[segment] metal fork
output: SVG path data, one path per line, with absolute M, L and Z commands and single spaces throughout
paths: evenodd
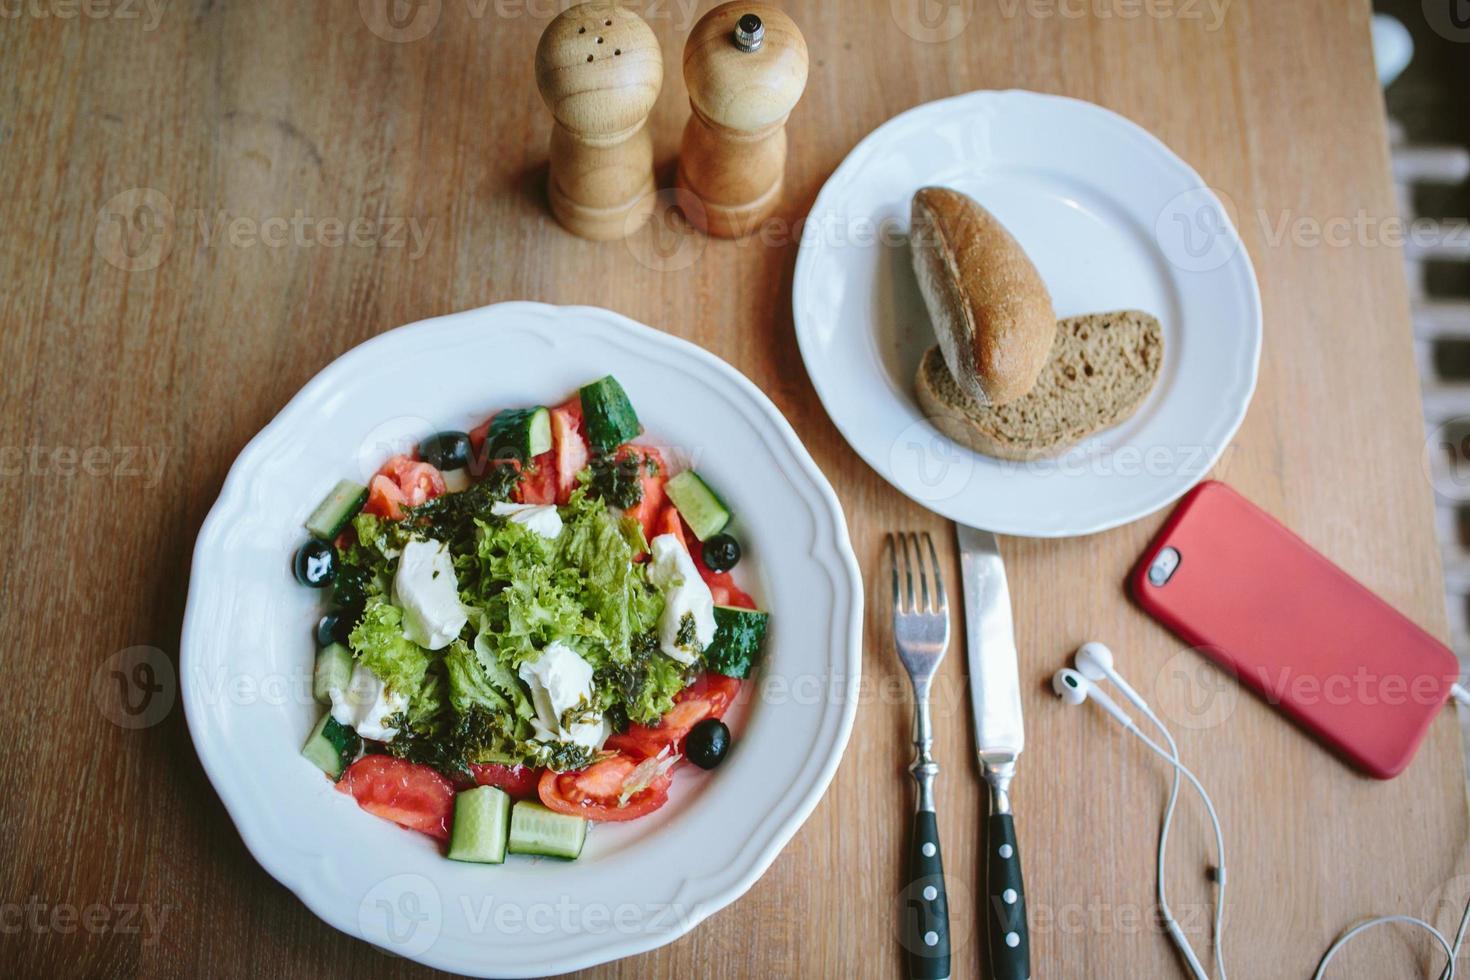
M 930 534 L 887 534 L 887 554 L 892 577 L 893 633 L 896 650 L 913 686 L 915 705 L 914 740 L 916 755 L 909 768 L 917 784 L 918 794 L 907 872 L 907 885 L 903 893 L 904 939 L 910 977 L 914 980 L 948 980 L 950 973 L 949 919 L 932 786 L 940 768 L 933 759 L 929 696 L 932 679 L 947 650 L 950 636 L 950 622 L 943 578 Z

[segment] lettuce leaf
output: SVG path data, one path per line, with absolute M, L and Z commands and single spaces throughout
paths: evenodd
M 495 519 L 480 522 L 475 556 L 460 569 L 463 601 L 476 610 L 478 631 L 474 646 L 487 680 L 513 704 L 519 717 L 530 719 L 533 711 L 515 670 L 555 639 L 568 644 L 594 668 L 598 707 L 620 723 L 630 720 L 653 723 L 672 706 L 674 696 L 688 681 L 683 667 L 658 651 L 653 635 L 663 608 L 662 595 L 647 581 L 646 566 L 632 559 L 648 548 L 639 522 L 616 515 L 583 487 L 560 510 L 564 530 L 551 542 L 522 525 Z
M 398 692 L 419 692 L 430 662 L 429 653 L 403 636 L 402 611 L 379 596 L 369 600 L 361 618 L 349 636 L 349 645 L 361 662 L 375 673 L 389 687 Z
M 428 731 L 442 729 L 449 721 L 447 707 L 449 703 L 449 682 L 443 661 L 431 661 L 417 690 L 410 693 L 409 707 L 404 714 L 404 723 L 418 729 Z
M 578 601 L 597 625 L 605 656 L 600 659 L 588 658 L 595 667 L 603 663 L 630 663 L 635 638 L 655 628 L 664 604 L 661 594 L 647 581 L 645 566 L 632 558 L 648 549 L 640 524 L 630 517 L 615 518 L 599 499 L 590 496 L 585 487 L 577 489 L 563 512 L 564 530 L 558 541 L 558 560 L 572 575 Z
M 631 659 L 624 663 L 609 663 L 596 670 L 594 681 L 601 709 L 618 722 L 627 721 L 650 725 L 656 724 L 673 706 L 674 696 L 689 683 L 688 669 L 658 650 L 656 638 L 650 633 L 636 648 Z
M 443 659 L 431 661 L 418 692 L 411 697 L 408 710 L 393 719 L 400 733 L 386 747 L 391 754 L 434 767 L 445 775 L 458 780 L 473 780 L 472 762 L 522 763 L 533 756 L 538 747 L 528 741 L 532 734 L 530 724 L 517 716 L 502 694 L 490 682 L 473 651 L 462 641 L 455 642 L 445 649 Z
M 413 536 L 412 531 L 406 524 L 361 511 L 353 520 L 356 542 L 352 547 L 356 555 L 365 557 L 367 561 L 378 563 L 385 567 L 396 560 L 405 545 Z
M 535 710 L 526 688 L 516 675 L 497 659 L 492 641 L 483 634 L 477 635 L 474 646 L 477 662 L 482 670 L 485 678 L 494 689 L 510 702 L 513 711 L 520 718 L 528 721 L 535 716 Z
M 456 712 L 462 714 L 467 713 L 471 707 L 478 705 L 499 713 L 509 712 L 512 708 L 503 695 L 491 684 L 473 651 L 461 640 L 455 640 L 444 652 L 444 663 L 448 679 L 449 700 Z
M 582 652 L 603 643 L 600 625 L 585 615 L 578 570 L 560 561 L 558 542 L 549 541 L 523 525 L 501 520 L 480 523 L 476 555 L 461 577 L 462 600 L 480 610 L 479 650 L 512 671 L 555 639 L 562 639 Z

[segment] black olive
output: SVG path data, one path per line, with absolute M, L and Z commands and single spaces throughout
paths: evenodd
M 335 641 L 340 619 L 338 613 L 327 613 L 317 622 L 314 633 L 317 646 L 327 646 Z
M 332 636 L 334 641 L 345 646 L 350 646 L 349 639 L 355 626 L 362 616 L 362 609 L 351 610 L 343 609 L 334 614 L 338 617 Z
M 311 539 L 296 552 L 294 560 L 294 572 L 298 581 L 305 585 L 318 588 L 327 586 L 333 581 L 336 571 L 336 553 L 332 544 L 316 539 Z
M 728 728 L 722 721 L 712 718 L 707 718 L 695 725 L 687 735 L 685 745 L 686 757 L 700 767 L 707 770 L 712 769 L 719 765 L 727 753 L 730 741 L 730 733 Z
M 735 566 L 741 558 L 741 550 L 737 541 L 730 534 L 718 534 L 703 543 L 702 555 L 705 566 L 715 572 L 727 571 Z
M 326 646 L 334 642 L 348 646 L 348 640 L 356 621 L 360 616 L 360 612 L 355 615 L 353 610 L 343 609 L 325 614 L 317 623 L 314 632 L 316 641 L 319 646 Z M 338 581 L 340 585 L 340 573 Z
M 465 468 L 471 460 L 471 446 L 468 434 L 456 431 L 444 431 L 435 434 L 422 441 L 419 446 L 419 452 L 422 459 L 442 471 L 450 471 Z

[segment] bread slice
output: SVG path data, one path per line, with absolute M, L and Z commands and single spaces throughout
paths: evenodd
M 911 205 L 910 245 L 917 280 L 946 361 L 961 390 L 977 403 L 999 405 L 1018 400 L 1030 390 L 1047 362 L 1056 334 L 1056 320 L 1049 294 L 1032 261 L 1003 224 L 977 202 L 962 193 L 943 187 L 924 187 L 914 195 Z
M 1165 347 L 1161 326 L 1155 317 L 1137 310 L 1072 317 L 1059 322 L 1051 357 L 1033 388 L 1021 399 L 1001 406 L 980 406 L 956 384 L 937 346 L 926 351 L 917 374 L 917 392 L 920 404 L 933 423 L 950 438 L 981 453 L 1008 460 L 1030 460 L 1056 456 L 1088 436 L 1128 418 L 1144 400 L 1159 377 Z

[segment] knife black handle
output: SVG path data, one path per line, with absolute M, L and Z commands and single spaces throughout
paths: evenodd
M 910 849 L 907 886 L 902 893 L 905 897 L 904 920 L 904 945 L 907 952 L 908 975 L 913 980 L 947 980 L 950 976 L 950 952 L 949 919 L 936 814 L 931 810 L 920 810 L 915 813 Z
M 988 819 L 986 892 L 987 896 L 986 922 L 992 980 L 1029 980 L 1031 975 L 1025 898 L 1019 848 L 1011 813 L 994 813 Z

